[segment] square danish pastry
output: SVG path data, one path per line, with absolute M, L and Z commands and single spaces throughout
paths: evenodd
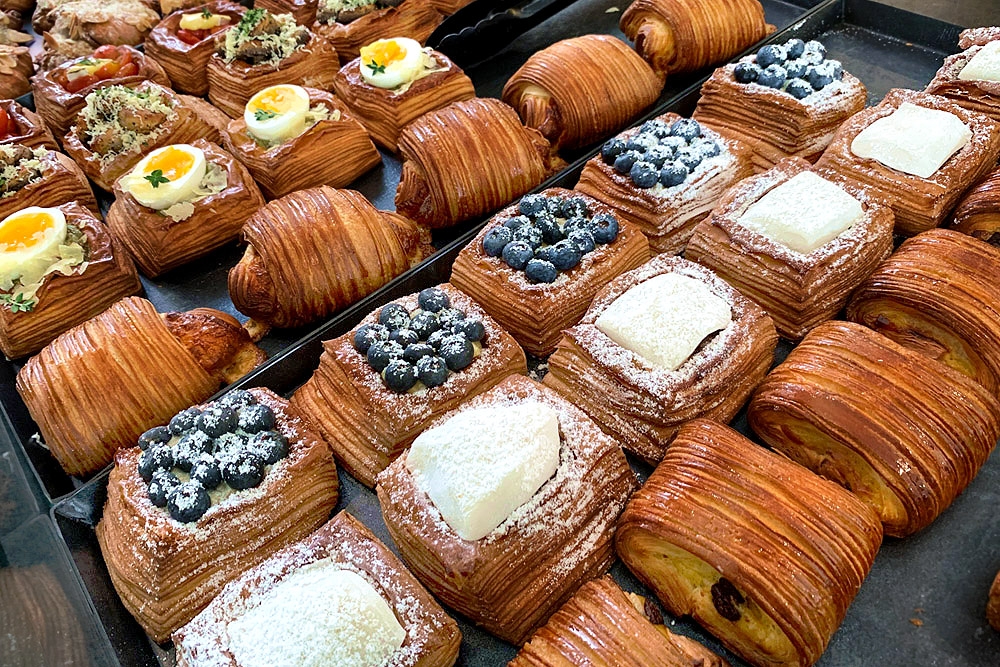
M 928 93 L 948 98 L 964 108 L 984 114 L 1000 123 L 1000 28 L 980 28 L 962 31 L 959 44 L 963 51 L 947 57 L 935 76 L 925 90 Z

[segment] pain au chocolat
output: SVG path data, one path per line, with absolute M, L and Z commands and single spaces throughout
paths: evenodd
M 965 192 L 954 208 L 949 226 L 952 229 L 967 234 L 992 245 L 1000 247 L 1000 168 L 996 168 Z
M 427 0 L 376 0 L 364 3 L 347 0 L 318 0 L 315 9 L 313 31 L 324 37 L 335 47 L 342 63 L 359 57 L 361 48 L 377 40 L 385 38 L 409 38 L 423 45 L 445 17 Z
M 1000 122 L 1000 30 L 985 28 L 976 33 L 968 30 L 963 31 L 960 41 L 963 51 L 947 57 L 935 76 L 926 89 L 927 93 L 946 97 L 960 106 L 989 116 L 995 121 Z M 976 43 L 965 43 L 971 40 Z

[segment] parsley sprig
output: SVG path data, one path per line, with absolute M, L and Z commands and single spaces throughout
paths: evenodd
M 278 115 L 277 112 L 268 110 L 260 109 L 254 110 L 254 115 L 257 121 L 263 121 L 268 120 L 274 118 Z
M 204 19 L 211 19 L 213 15 L 211 11 L 210 11 L 207 7 L 202 9 L 201 13 L 201 17 Z
M 37 303 L 35 299 L 26 299 L 24 293 L 19 293 L 15 296 L 11 293 L 0 295 L 0 303 L 9 306 L 11 313 L 28 312 L 32 311 Z
M 386 68 L 386 64 L 380 64 L 374 60 L 366 65 L 372 70 L 372 74 L 375 75 L 385 73 Z
M 152 185 L 154 189 L 159 187 L 160 184 L 165 183 L 169 183 L 171 180 L 165 177 L 161 169 L 155 169 L 149 174 L 143 177 Z

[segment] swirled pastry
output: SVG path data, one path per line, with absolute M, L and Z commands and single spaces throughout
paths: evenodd
M 940 225 L 965 190 L 994 167 L 1000 152 L 1000 126 L 984 115 L 967 110 L 944 98 L 920 92 L 894 89 L 887 94 L 881 103 L 857 114 L 841 126 L 832 142 L 817 165 L 817 171 L 826 178 L 839 183 L 852 183 L 885 200 L 894 211 L 896 233 L 912 235 Z
M 750 403 L 748 419 L 755 432 L 777 451 L 846 487 L 877 511 L 888 535 L 903 537 L 929 525 L 972 480 L 1000 437 L 1000 400 L 971 379 L 856 323 L 831 322 L 820 325 L 765 379 Z
M 42 148 L 58 150 L 58 146 L 52 134 L 41 117 L 13 100 L 0 100 L 0 145 L 15 144 L 20 144 L 30 148 Z
M 612 206 L 620 217 L 637 226 L 646 236 L 653 251 L 676 254 L 682 252 L 698 223 L 705 218 L 729 187 L 753 173 L 750 149 L 740 141 L 726 138 L 692 120 L 684 119 L 672 113 L 666 114 L 626 131 L 605 143 L 600 154 L 587 162 L 575 189 Z
M 616 552 L 637 577 L 653 590 L 672 615 L 690 615 L 748 663 L 762 667 L 813 665 L 823 652 L 871 568 L 883 536 L 876 514 L 848 492 L 754 443 L 723 424 L 698 419 L 684 426 L 647 483 L 633 496 L 621 518 L 616 537 Z
M 658 72 L 664 75 L 698 70 L 710 65 L 728 60 L 773 31 L 774 27 L 766 23 L 762 6 L 758 0 L 638 0 L 630 5 L 622 15 L 620 25 L 622 32 L 633 42 L 638 53 Z
M 400 299 L 368 315 L 355 330 L 323 344 L 324 351 L 315 374 L 292 396 L 292 403 L 309 417 L 330 445 L 343 468 L 367 486 L 374 487 L 376 476 L 397 458 L 427 424 L 464 401 L 491 388 L 508 375 L 527 372 L 524 353 L 511 336 L 500 328 L 474 301 L 446 283 Z
M 291 193 L 264 206 L 246 222 L 243 234 L 249 245 L 243 257 L 229 273 L 229 293 L 237 309 L 258 321 L 280 327 L 300 326 L 327 316 L 367 295 L 430 255 L 426 232 L 401 216 L 377 210 L 359 193 L 347 190 L 337 190 L 324 186 Z
M 338 98 L 325 91 L 288 84 L 283 84 L 264 88 L 249 99 L 241 117 L 229 122 L 225 132 L 226 146 L 250 171 L 267 197 L 273 199 L 295 191 L 317 186 L 344 187 L 381 163 L 381 157 L 365 129 Z
M 956 205 L 952 214 L 950 226 L 954 230 L 971 235 L 983 241 L 1000 247 L 1000 167 L 990 172 L 980 181 L 966 191 Z
M 76 163 L 61 153 L 47 148 L 31 148 L 23 143 L 0 144 L 0 219 L 28 206 L 50 207 L 74 201 L 97 216 L 101 215 L 89 182 Z
M 566 164 L 553 153 L 548 142 L 537 131 L 523 126 L 514 111 L 500 100 L 473 98 L 423 115 L 411 123 L 400 133 L 398 147 L 404 163 L 395 199 L 396 211 L 421 224 L 433 228 L 446 227 L 492 212 L 532 189 Z
M 852 184 L 837 185 L 815 174 L 806 161 L 794 158 L 783 161 L 769 171 L 741 182 L 724 195 L 711 215 L 697 226 L 685 252 L 685 257 L 704 265 L 766 309 L 781 336 L 795 341 L 819 323 L 834 316 L 844 306 L 851 291 L 892 251 L 893 213 Z
M 926 89 L 927 93 L 946 97 L 964 108 L 990 116 L 995 121 L 1000 122 L 1000 32 L 994 28 L 991 34 L 986 28 L 980 32 L 975 44 L 962 45 L 964 50 L 960 53 L 948 56 Z M 963 31 L 963 36 L 968 42 L 970 31 Z
M 327 664 L 382 664 L 397 667 L 451 667 L 458 655 L 461 636 L 456 624 L 387 547 L 360 522 L 343 510 L 311 536 L 280 551 L 227 586 L 204 611 L 174 635 L 179 667 L 244 664 L 249 657 L 266 663 Z M 296 612 L 308 609 L 306 617 Z
M 122 602 L 149 635 L 160 643 L 196 616 L 227 583 L 322 525 L 338 501 L 338 482 L 335 464 L 325 444 L 287 402 L 264 388 L 231 392 L 217 401 L 177 413 L 166 426 L 155 427 L 138 436 L 138 445 L 119 450 L 108 480 L 107 500 L 96 533 L 106 566 Z
M 222 381 L 232 382 L 264 359 L 262 353 L 250 342 L 249 335 L 228 315 L 208 309 L 199 309 L 186 315 L 162 316 L 145 300 L 134 296 L 117 302 L 100 314 L 62 334 L 24 365 L 17 377 L 17 388 L 49 449 L 68 474 L 84 476 L 97 471 L 110 462 L 119 447 L 130 447 L 145 430 L 167 420 L 177 411 L 206 398 L 218 389 Z
M 638 230 L 628 223 L 619 220 L 608 206 L 584 195 L 560 188 L 553 188 L 536 195 L 529 195 L 495 215 L 472 241 L 460 252 L 453 265 L 451 283 L 472 297 L 531 354 L 544 357 L 554 351 L 564 329 L 577 323 L 584 314 L 598 290 L 618 275 L 642 265 L 650 257 L 648 242 Z
M 526 126 L 539 130 L 555 149 L 576 148 L 598 141 L 621 129 L 656 101 L 663 87 L 664 79 L 653 71 L 635 52 L 619 39 L 606 35 L 586 35 L 560 41 L 532 55 L 504 86 L 502 99 L 516 110 Z
M 521 375 L 512 375 L 489 391 L 474 398 L 439 419 L 378 477 L 377 491 L 385 523 L 405 563 L 436 597 L 504 640 L 520 645 L 584 582 L 604 573 L 611 563 L 613 526 L 636 482 L 620 447 L 576 408 L 547 388 Z
M 362 54 L 342 67 L 334 82 L 334 90 L 365 127 L 376 143 L 395 153 L 402 128 L 425 113 L 447 106 L 451 103 L 475 98 L 475 90 L 471 81 L 462 70 L 444 55 L 430 49 L 422 49 L 417 41 L 406 38 L 392 38 L 377 41 L 364 47 Z
M 660 254 L 639 268 L 616 277 L 599 292 L 580 323 L 566 330 L 554 354 L 550 357 L 544 382 L 583 409 L 604 431 L 618 440 L 626 450 L 653 464 L 660 460 L 681 424 L 699 416 L 725 423 L 733 418 L 771 367 L 777 342 L 774 326 L 763 310 L 704 267 L 680 258 Z
M 410 38 L 423 45 L 443 19 L 443 15 L 427 0 L 319 0 L 316 8 L 314 31 L 328 39 L 337 51 L 342 62 L 348 62 L 360 56 L 360 48 L 382 38 Z
M 34 66 L 30 51 L 27 47 L 19 45 L 6 45 L 0 44 L 0 97 L 7 99 L 14 99 L 31 91 L 31 85 L 28 78 L 34 74 Z

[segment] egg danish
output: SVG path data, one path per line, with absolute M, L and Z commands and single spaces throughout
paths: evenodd
M 360 48 L 381 38 L 406 37 L 423 45 L 443 19 L 443 15 L 428 0 L 378 0 L 360 3 L 355 0 L 319 0 L 313 30 L 327 39 L 335 47 L 342 62 L 347 62 L 360 56 Z

